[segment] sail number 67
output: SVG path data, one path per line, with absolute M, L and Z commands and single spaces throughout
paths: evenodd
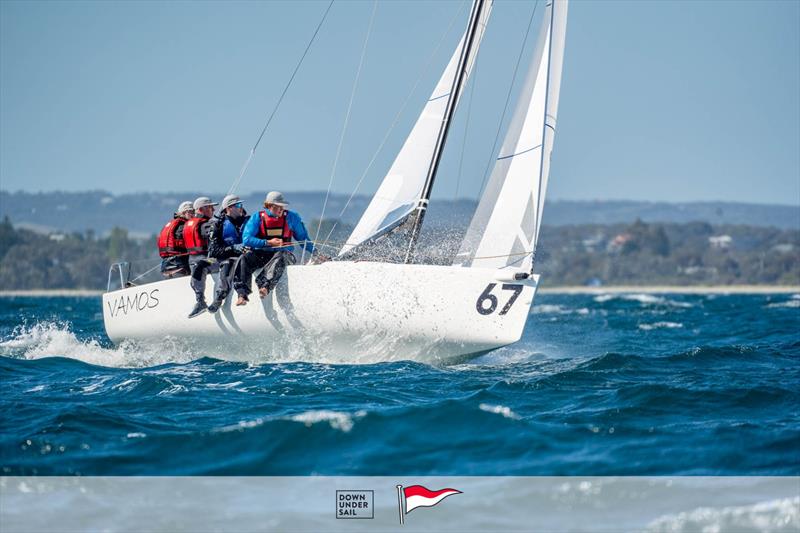
M 490 315 L 496 311 L 498 304 L 498 297 L 491 293 L 496 286 L 496 283 L 490 283 L 481 294 L 476 301 L 476 310 L 482 315 Z M 499 315 L 504 315 L 508 312 L 523 290 L 523 286 L 516 284 L 503 284 L 501 288 L 505 291 L 512 291 L 513 293 L 510 298 L 499 312 Z

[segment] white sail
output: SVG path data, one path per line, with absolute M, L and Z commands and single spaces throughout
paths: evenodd
M 338 254 L 343 255 L 354 247 L 375 235 L 401 222 L 413 211 L 421 197 L 427 173 L 446 110 L 449 96 L 457 73 L 457 68 L 466 36 L 465 33 L 457 46 L 446 68 L 394 162 L 357 225 Z M 466 83 L 475 59 L 491 12 L 492 2 L 483 10 L 475 43 L 466 62 L 467 75 L 462 82 Z
M 454 261 L 455 265 L 490 268 L 500 268 L 508 266 L 530 271 L 538 236 L 548 178 L 556 121 L 566 26 L 567 0 L 554 0 L 547 5 L 540 34 L 536 44 L 527 77 L 505 139 L 488 184 L 459 251 Z

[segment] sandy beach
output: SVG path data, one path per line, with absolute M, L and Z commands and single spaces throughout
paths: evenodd
M 605 286 L 597 287 L 575 286 L 541 286 L 537 292 L 547 294 L 602 294 L 635 293 L 662 294 L 666 293 L 681 294 L 788 294 L 795 293 L 800 294 L 800 286 L 774 285 L 730 285 L 728 286 Z M 100 290 L 78 289 L 36 289 L 32 290 L 0 290 L 0 297 L 94 297 L 101 296 L 104 291 Z

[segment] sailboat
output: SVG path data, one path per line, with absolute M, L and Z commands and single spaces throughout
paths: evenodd
M 356 362 L 409 359 L 427 362 L 466 360 L 520 340 L 540 279 L 534 271 L 534 257 L 540 228 L 555 131 L 566 29 L 567 0 L 548 0 L 525 80 L 495 165 L 452 265 L 417 264 L 415 250 L 452 119 L 474 63 L 492 8 L 491 0 L 474 0 L 465 32 L 406 141 L 350 237 L 333 260 L 319 264 L 301 262 L 288 267 L 278 286 L 266 299 L 241 307 L 232 306 L 230 296 L 219 312 L 188 319 L 186 314 L 195 299 L 187 278 L 170 279 L 133 287 L 122 287 L 103 294 L 103 314 L 106 331 L 110 340 L 159 341 L 166 338 L 178 338 L 227 360 L 248 360 L 265 355 L 282 359 Z M 213 300 L 213 286 L 208 283 L 206 297 Z

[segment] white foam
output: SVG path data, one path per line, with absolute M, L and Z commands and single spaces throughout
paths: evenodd
M 260 417 L 252 420 L 242 420 L 235 424 L 221 427 L 222 428 L 216 428 L 211 430 L 212 433 L 225 433 L 235 431 L 241 432 L 247 429 L 254 428 L 263 425 L 264 419 Z
M 682 323 L 664 321 L 662 322 L 658 322 L 651 324 L 639 324 L 639 329 L 647 331 L 655 329 L 671 329 L 680 328 L 684 327 Z
M 539 314 L 543 314 L 556 313 L 561 314 L 567 311 L 563 306 L 555 304 L 544 304 L 540 305 L 534 305 L 531 313 Z
M 205 385 L 205 388 L 212 389 L 218 389 L 222 390 L 231 389 L 235 389 L 244 383 L 241 381 L 237 381 L 230 383 L 210 383 Z
M 489 413 L 499 414 L 506 418 L 517 420 L 522 418 L 508 407 L 500 405 L 494 405 L 482 403 L 478 406 L 482 411 L 491 412 Z
M 111 367 L 146 367 L 172 362 L 188 362 L 194 359 L 189 349 L 176 340 L 160 339 L 151 343 L 137 343 L 126 341 L 115 347 L 105 348 L 95 339 L 80 340 L 72 330 L 70 323 L 46 321 L 38 322 L 31 326 L 23 325 L 16 328 L 9 338 L 0 341 L 0 355 L 30 359 L 38 359 L 50 357 L 63 357 L 79 360 L 86 363 Z
M 589 309 L 587 308 L 572 309 L 556 304 L 543 304 L 539 305 L 534 305 L 531 312 L 533 314 L 556 314 L 563 315 L 577 313 L 575 314 L 585 315 L 589 314 Z
M 170 387 L 162 390 L 157 393 L 157 396 L 169 396 L 178 394 L 184 392 L 188 391 L 187 387 L 182 385 L 173 383 L 167 379 L 166 381 L 170 382 Z
M 800 308 L 800 299 L 793 299 L 788 301 L 782 302 L 771 303 L 766 306 L 768 308 Z
M 757 503 L 752 505 L 720 508 L 702 507 L 687 512 L 665 515 L 656 519 L 648 525 L 647 530 L 661 532 L 695 532 L 714 533 L 724 531 L 800 531 L 800 497 L 793 497 Z
M 353 416 L 346 413 L 328 410 L 314 410 L 307 411 L 291 417 L 292 421 L 304 423 L 306 427 L 310 427 L 314 424 L 322 422 L 328 422 L 332 428 L 347 433 L 354 427 L 354 416 L 359 418 L 367 414 L 363 411 L 359 411 Z
M 691 303 L 672 300 L 663 297 L 645 293 L 625 293 L 621 294 L 602 294 L 594 297 L 594 302 L 602 303 L 614 300 L 622 300 L 639 302 L 640 304 L 647 305 L 655 304 L 660 305 L 667 305 L 675 307 L 690 308 L 695 306 Z
M 89 395 L 98 393 L 102 391 L 103 387 L 108 381 L 113 378 L 110 376 L 102 376 L 96 379 L 92 379 L 89 384 L 81 388 L 83 394 Z

